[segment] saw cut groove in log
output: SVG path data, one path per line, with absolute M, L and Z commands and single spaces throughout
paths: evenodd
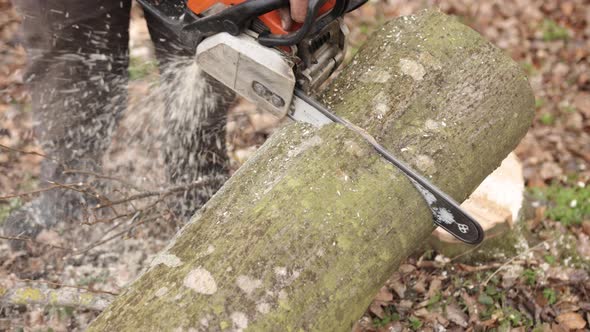
M 318 129 L 301 124 L 292 124 L 278 131 L 259 150 L 194 217 L 152 264 L 90 327 L 90 331 L 157 330 L 212 331 L 235 330 L 268 331 L 347 331 L 362 314 L 376 293 L 404 259 L 423 244 L 434 228 L 430 212 L 418 192 L 398 170 L 383 160 L 359 136 L 339 125 L 328 125 Z M 404 17 L 388 23 L 374 34 L 349 65 L 319 98 L 336 113 L 366 130 L 381 143 L 459 201 L 463 201 L 489 173 L 494 170 L 525 134 L 533 116 L 534 98 L 524 74 L 518 65 L 474 31 L 440 12 L 426 11 L 414 16 Z

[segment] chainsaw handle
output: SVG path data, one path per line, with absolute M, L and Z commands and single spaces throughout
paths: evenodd
M 290 0 L 247 0 L 236 5 L 231 6 L 216 14 L 204 17 L 198 17 L 189 10 L 178 19 L 170 18 L 165 14 L 150 0 L 138 0 L 145 10 L 159 19 L 185 43 L 187 48 L 193 48 L 205 37 L 221 32 L 227 32 L 235 36 L 242 32 L 253 18 L 266 14 L 277 9 L 289 7 Z M 298 30 L 287 34 L 272 34 L 268 32 L 261 33 L 258 38 L 259 43 L 268 47 L 297 45 L 307 36 L 315 34 L 327 25 L 344 14 L 357 8 L 368 1 L 366 0 L 336 0 L 332 9 L 327 13 L 316 19 L 326 0 L 309 0 L 305 20 Z
M 349 6 L 349 0 L 337 0 L 334 6 L 330 12 L 316 20 L 317 13 L 322 5 L 324 4 L 325 0 L 309 0 L 305 20 L 302 26 L 297 31 L 282 35 L 266 33 L 261 33 L 258 38 L 259 43 L 264 46 L 270 47 L 281 46 L 289 46 L 297 44 L 303 40 L 307 35 L 312 34 L 323 29 L 326 25 L 342 16 L 347 10 Z M 361 4 L 368 0 L 359 0 L 363 1 Z
M 184 26 L 182 30 L 186 32 L 195 31 L 205 35 L 209 35 L 220 32 L 227 32 L 235 36 L 242 32 L 253 17 L 257 17 L 277 9 L 284 8 L 289 6 L 289 0 L 248 0 L 233 6 L 229 7 L 222 11 L 213 15 L 200 18 L 193 22 Z M 316 18 L 320 9 L 327 0 L 309 0 L 308 3 L 305 21 L 298 30 L 287 34 L 272 34 L 269 32 L 264 32 L 259 35 L 258 40 L 260 44 L 268 47 L 297 45 L 300 42 L 307 36 L 323 29 L 326 25 L 342 16 L 346 12 L 353 10 L 363 4 L 368 0 L 336 0 L 333 8 L 325 15 L 317 19 Z
M 147 0 L 136 0 L 142 7 L 144 11 L 158 19 L 165 26 L 173 32 L 178 34 L 181 31 L 183 22 L 177 19 L 172 18 L 165 14 L 160 7 L 157 6 L 153 1 Z
M 348 13 L 355 10 L 366 3 L 369 0 L 350 0 L 345 12 Z
M 229 7 L 218 13 L 213 15 L 200 18 L 192 23 L 183 27 L 183 30 L 188 31 L 194 30 L 206 34 L 212 34 L 220 32 L 227 32 L 235 36 L 239 34 L 246 26 L 249 21 L 256 17 L 277 9 L 289 6 L 289 0 L 248 0 L 236 5 Z

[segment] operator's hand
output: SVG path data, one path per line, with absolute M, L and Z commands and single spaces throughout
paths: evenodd
M 290 9 L 280 9 L 282 27 L 286 30 L 290 29 L 294 21 L 299 23 L 303 23 L 305 19 L 308 4 L 308 0 L 290 0 Z

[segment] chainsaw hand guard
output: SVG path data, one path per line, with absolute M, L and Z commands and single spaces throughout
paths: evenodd
M 308 6 L 304 23 L 297 31 L 282 35 L 277 34 L 261 33 L 258 39 L 259 43 L 265 46 L 271 47 L 280 46 L 291 46 L 300 43 L 308 34 L 317 32 L 322 30 L 326 25 L 342 16 L 347 8 L 349 0 L 336 0 L 333 8 L 326 15 L 316 19 L 317 16 L 325 0 L 308 0 Z
M 201 13 L 211 8 L 203 5 L 197 7 L 189 2 L 184 14 L 172 19 L 168 14 L 162 12 L 161 7 L 148 0 L 137 0 L 146 11 L 155 16 L 166 26 L 180 37 L 187 47 L 194 50 L 202 39 L 220 32 L 226 32 L 236 36 L 248 28 L 255 18 L 260 17 L 262 22 L 267 26 L 268 31 L 262 31 L 258 37 L 258 42 L 266 47 L 289 46 L 296 45 L 309 35 L 313 35 L 322 30 L 333 21 L 338 19 L 348 12 L 354 10 L 364 4 L 368 0 L 309 0 L 305 22 L 296 30 L 291 32 L 281 29 L 280 16 L 278 12 L 271 15 L 275 11 L 289 6 L 289 0 L 223 0 L 212 4 L 224 3 L 229 6 L 220 12 L 210 15 L 203 15 Z

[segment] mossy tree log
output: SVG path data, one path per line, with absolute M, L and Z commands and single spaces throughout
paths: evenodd
M 175 238 L 144 273 L 91 325 L 90 331 L 168 330 L 345 331 L 360 317 L 378 290 L 404 259 L 420 246 L 433 230 L 432 217 L 421 196 L 399 171 L 379 157 L 360 137 L 338 125 L 328 125 L 318 129 L 302 124 L 291 124 L 278 131 L 226 184 Z M 459 201 L 463 201 L 515 146 L 528 129 L 532 118 L 534 101 L 529 84 L 519 66 L 475 32 L 454 19 L 436 11 L 425 11 L 416 16 L 404 17 L 388 23 L 371 37 L 352 62 L 319 98 L 337 113 L 363 128 Z

